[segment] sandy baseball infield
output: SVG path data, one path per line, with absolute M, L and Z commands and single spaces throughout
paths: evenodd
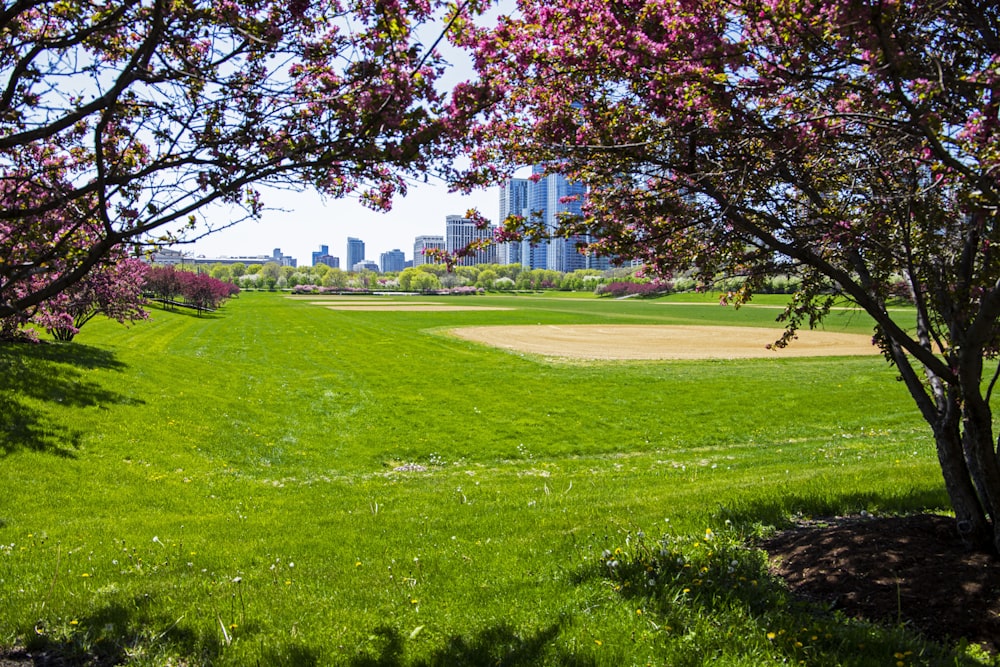
M 872 343 L 871 336 L 820 331 L 800 331 L 797 338 L 785 349 L 768 349 L 768 345 L 777 340 L 782 332 L 777 329 L 715 326 L 621 325 L 530 325 L 526 326 L 497 326 L 465 327 L 448 330 L 452 335 L 469 340 L 519 352 L 545 356 L 583 359 L 626 360 L 780 358 L 816 356 L 841 356 L 876 355 L 880 352 Z

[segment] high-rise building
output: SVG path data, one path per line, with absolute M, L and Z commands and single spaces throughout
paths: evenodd
M 319 251 L 314 251 L 312 254 L 312 266 L 325 265 L 334 268 L 340 268 L 340 260 L 338 257 L 329 255 L 329 247 L 326 245 L 321 245 Z
M 540 221 L 548 224 L 548 191 L 549 181 L 544 175 L 544 168 L 540 165 L 536 165 L 532 167 L 532 177 L 529 181 L 527 190 L 528 210 L 527 216 L 528 224 L 535 224 Z M 531 243 L 526 239 L 521 242 L 521 265 L 527 269 L 548 269 L 547 261 L 548 255 L 548 243 L 544 241 L 539 243 Z
M 282 253 L 280 248 L 274 248 L 271 260 L 283 266 L 297 267 L 297 260 L 291 256 L 285 255 Z
M 512 215 L 528 216 L 528 193 L 530 183 L 529 179 L 514 178 L 500 185 L 499 194 L 499 217 L 498 222 L 501 226 L 506 218 Z M 502 264 L 520 264 L 522 261 L 521 242 L 506 242 L 497 245 L 497 263 Z
M 581 215 L 586 188 L 584 184 L 570 181 L 561 174 L 545 174 L 544 165 L 535 165 L 527 187 L 528 213 L 529 222 L 544 224 L 546 231 L 553 232 L 558 225 L 559 217 L 565 215 Z M 538 244 L 523 241 L 521 247 L 521 264 L 528 269 L 543 268 L 566 272 L 584 268 L 598 268 L 607 266 L 607 259 L 580 254 L 577 245 L 588 241 L 588 237 L 574 236 L 569 238 L 553 238 Z
M 318 261 L 320 257 L 329 256 L 329 245 L 320 245 L 320 250 L 312 252 L 312 265 L 315 266 L 323 262 Z
M 402 271 L 405 267 L 406 262 L 404 253 L 398 249 L 394 249 L 390 251 L 381 253 L 380 260 L 381 272 L 386 273 L 390 272 L 397 273 Z
M 348 269 L 353 271 L 356 264 L 365 260 L 365 245 L 362 240 L 348 236 L 347 243 L 346 265 Z
M 474 241 L 493 238 L 495 227 L 491 225 L 480 230 L 473 220 L 457 215 L 447 215 L 446 222 L 445 249 L 449 254 L 465 248 Z M 496 247 L 492 245 L 486 248 L 461 258 L 456 263 L 462 266 L 496 263 Z
M 445 250 L 445 236 L 424 235 L 415 237 L 413 266 L 417 266 L 428 263 L 436 263 L 434 260 L 426 255 L 425 251 L 433 249 Z

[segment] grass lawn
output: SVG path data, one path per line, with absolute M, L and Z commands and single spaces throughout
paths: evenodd
M 767 574 L 761 553 L 745 547 L 747 538 L 783 526 L 791 516 L 940 509 L 947 506 L 930 434 L 892 369 L 880 357 L 692 362 L 554 362 L 457 340 L 443 331 L 461 325 L 590 323 L 774 325 L 775 308 L 561 297 L 557 295 L 462 297 L 509 310 L 449 312 L 339 312 L 280 295 L 248 293 L 208 317 L 154 309 L 151 320 L 129 328 L 93 321 L 72 344 L 0 345 L 0 646 L 23 646 L 70 660 L 88 656 L 135 665 L 564 665 L 977 664 L 966 654 L 923 642 L 902 629 L 868 626 L 793 602 Z M 836 311 L 826 328 L 870 334 L 871 322 L 851 311 Z

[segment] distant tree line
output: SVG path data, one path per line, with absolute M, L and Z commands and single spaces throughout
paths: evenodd
M 221 280 L 203 272 L 177 269 L 173 266 L 153 266 L 148 271 L 145 278 L 143 289 L 148 296 L 157 300 L 167 307 L 192 307 L 200 312 L 206 310 L 214 310 L 231 297 L 239 293 L 240 288 L 232 282 Z

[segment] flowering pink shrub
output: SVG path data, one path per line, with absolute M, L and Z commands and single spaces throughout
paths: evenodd
M 620 281 L 611 283 L 599 285 L 595 290 L 595 294 L 602 296 L 622 297 L 626 296 L 647 297 L 660 296 L 669 292 L 673 289 L 670 283 L 658 282 L 649 282 L 641 283 L 625 281 Z

